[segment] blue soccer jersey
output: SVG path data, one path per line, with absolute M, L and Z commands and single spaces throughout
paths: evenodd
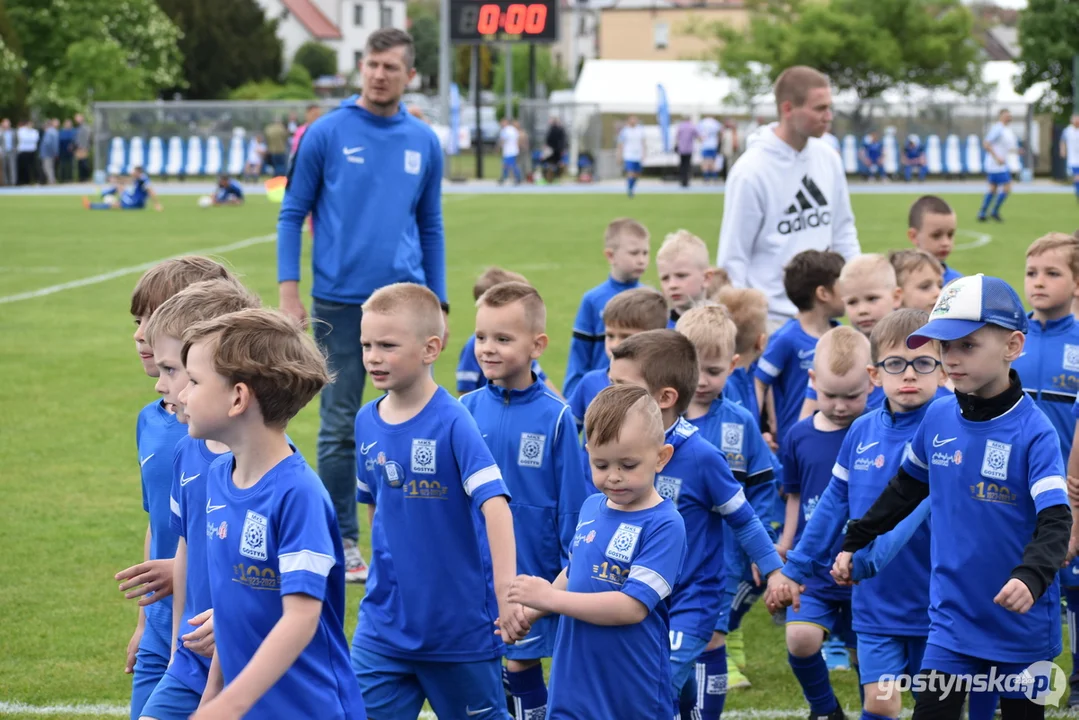
M 1053 425 L 1059 439 L 1062 456 L 1066 463 L 1071 451 L 1077 416 L 1073 413 L 1079 388 L 1079 324 L 1070 313 L 1063 318 L 1043 324 L 1031 317 L 1023 353 L 1012 363 L 1012 367 L 1018 374 L 1024 390 L 1031 397 Z
M 793 425 L 781 448 L 781 460 L 783 467 L 783 493 L 800 495 L 800 508 L 796 540 L 800 540 L 807 522 L 811 518 L 828 486 L 844 440 L 851 428 L 827 432 L 818 430 L 814 426 L 814 415 Z M 821 599 L 842 602 L 851 598 L 850 588 L 837 586 L 829 572 L 831 567 L 815 564 L 812 575 L 805 578 L 806 593 Z M 842 536 L 827 551 L 826 557 L 835 558 L 842 548 Z
M 309 716 L 316 707 L 320 718 L 359 720 L 366 716 L 344 633 L 345 594 L 343 549 L 338 531 L 335 510 L 321 480 L 297 452 L 281 461 L 251 487 L 240 489 L 233 484 L 234 457 L 229 453 L 212 463 L 206 487 L 206 555 L 214 617 L 216 652 L 226 684 L 233 681 L 248 664 L 282 616 L 282 597 L 291 594 L 309 595 L 323 603 L 316 633 L 293 664 L 248 712 L 251 717 L 288 719 Z
M 186 541 L 187 547 L 185 594 L 179 636 L 192 632 L 197 628 L 189 623 L 190 619 L 212 607 L 212 601 L 207 561 L 206 504 L 208 479 L 211 465 L 222 456 L 209 451 L 206 441 L 188 436 L 180 440 L 175 449 L 173 478 L 170 503 L 171 507 L 171 529 Z M 184 647 L 182 641 L 178 636 L 174 658 L 168 671 L 186 686 L 199 693 L 204 692 L 211 661 Z
M 141 474 L 143 509 L 148 512 L 151 537 L 149 559 L 154 560 L 174 558 L 179 537 L 171 526 L 170 496 L 173 472 L 174 451 L 179 441 L 187 435 L 187 427 L 177 421 L 175 415 L 167 411 L 161 400 L 155 400 L 144 407 L 139 413 L 136 429 L 136 438 Z M 169 596 L 145 608 L 146 621 L 152 624 L 162 637 L 169 638 L 172 633 L 172 598 Z
M 146 201 L 149 196 L 150 185 L 150 181 L 147 176 L 143 175 L 134 178 L 132 185 L 124 190 L 121 196 L 121 203 L 124 208 L 141 208 L 145 206 Z
M 782 563 L 753 508 L 747 501 L 743 488 L 733 476 L 722 453 L 699 433 L 697 427 L 680 418 L 666 433 L 667 443 L 674 447 L 674 455 L 654 481 L 660 495 L 671 500 L 683 518 L 689 549 L 672 598 L 670 626 L 673 631 L 704 640 L 710 639 L 720 613 L 724 585 L 723 520 L 733 528 L 740 543 L 765 575 L 781 567 Z
M 759 423 L 760 411 L 757 403 L 753 377 L 755 369 L 739 368 L 734 369 L 729 375 L 723 391 L 724 398 L 735 404 L 745 407 Z
M 951 267 L 943 263 L 942 264 L 944 268 L 943 281 L 943 285 L 946 285 L 956 279 L 963 277 L 963 274 Z
M 378 408 L 381 398 L 365 405 L 357 414 L 355 428 L 357 453 L 358 501 L 376 506 L 371 534 L 372 559 L 354 644 L 388 657 L 439 662 L 472 662 L 502 657 L 504 644 L 492 631 L 498 614 L 490 553 L 481 506 L 490 498 L 509 495 L 501 473 L 472 416 L 461 403 L 440 387 L 423 410 L 405 423 L 389 425 L 380 418 Z
M 214 202 L 223 203 L 227 202 L 232 198 L 242 201 L 244 198 L 244 192 L 242 187 L 236 180 L 229 180 L 224 187 L 218 186 L 215 191 Z
M 459 357 L 459 361 L 456 373 L 456 387 L 459 394 L 471 392 L 487 385 L 487 380 L 475 355 L 475 335 L 473 334 L 467 339 Z M 532 372 L 538 377 L 541 382 L 546 383 L 548 378 L 537 360 L 532 360 Z
M 773 334 L 755 372 L 755 378 L 771 387 L 775 399 L 777 438 L 782 441 L 788 431 L 797 423 L 805 397 L 809 369 L 812 368 L 818 339 L 806 333 L 797 319 L 791 319 Z
M 604 283 L 586 292 L 582 298 L 574 324 L 562 395 L 569 397 L 582 376 L 591 370 L 609 368 L 609 361 L 605 349 L 605 325 L 603 319 L 603 311 L 608 301 L 621 292 L 639 287 L 639 281 L 621 282 L 617 281 L 611 276 Z
M 584 419 L 588 407 L 596 396 L 604 389 L 610 385 L 610 381 L 607 368 L 587 372 L 577 384 L 567 399 L 579 433 L 583 431 Z
M 671 591 L 678 580 L 688 548 L 683 519 L 668 500 L 651 508 L 628 513 L 609 507 L 605 495 L 590 495 L 581 508 L 568 566 L 568 591 L 578 593 L 623 592 L 639 601 L 650 611 L 645 619 L 633 625 L 601 626 L 564 616 L 560 620 L 550 676 L 547 720 L 578 720 L 586 718 L 632 718 L 642 720 L 670 720 L 672 714 L 668 607 Z
M 1055 505 L 1068 505 L 1059 442 L 1050 422 L 1026 395 L 1004 415 L 980 423 L 963 419 L 955 397 L 932 403 L 913 438 L 901 467 L 915 479 L 928 483 L 932 530 L 929 643 L 972 657 L 1002 662 L 1026 663 L 1054 658 L 1062 650 L 1058 583 L 1053 583 L 1026 614 L 1013 613 L 992 602 L 1022 561 L 1025 547 L 1032 539 L 1039 511 Z

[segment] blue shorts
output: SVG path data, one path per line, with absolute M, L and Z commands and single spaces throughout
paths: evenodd
M 827 635 L 834 635 L 840 638 L 848 648 L 857 648 L 857 637 L 851 626 L 851 600 L 836 601 L 818 598 L 804 593 L 800 598 L 801 610 L 796 613 L 792 607 L 788 607 L 786 611 L 786 620 L 788 624 L 795 623 L 815 625 L 823 629 Z
M 499 658 L 475 662 L 433 662 L 392 658 L 354 644 L 351 649 L 351 662 L 357 677 L 368 716 L 380 720 L 414 719 L 418 717 L 426 698 L 437 717 L 483 720 L 509 720 L 502 678 L 502 664 Z
M 717 157 L 718 153 L 718 149 L 701 149 L 701 155 L 702 159 L 706 159 L 713 160 Z
M 639 161 L 624 161 L 624 171 L 627 173 L 640 173 L 642 168 L 642 163 Z
M 1058 575 L 1061 587 L 1064 588 L 1074 589 L 1079 588 L 1079 556 L 1067 566 L 1058 571 Z M 1079 612 L 1079 608 L 1072 608 L 1073 611 Z
M 916 675 L 920 671 L 926 646 L 926 637 L 888 636 L 865 633 L 858 633 L 857 638 L 857 654 L 859 662 L 860 683 L 864 685 L 878 682 L 884 676 Z
M 132 682 L 132 692 L 130 716 L 133 720 L 140 718 L 145 705 L 167 670 L 171 653 L 171 643 L 167 636 L 162 634 L 154 627 L 155 623 L 147 622 L 137 652 Z
M 1009 171 L 1005 170 L 1005 171 L 992 172 L 987 174 L 987 180 L 990 185 L 1002 185 L 1010 183 L 1012 179 Z
M 202 694 L 190 688 L 182 682 L 173 674 L 167 672 L 158 684 L 143 708 L 141 716 L 158 720 L 187 720 L 198 708 Z
M 1029 662 L 1015 663 L 996 662 L 961 654 L 933 644 L 927 644 L 922 663 L 922 671 L 936 670 L 940 672 L 955 675 L 975 675 L 988 676 L 992 670 L 998 676 L 1018 676 L 1034 663 Z M 1025 698 L 1023 691 L 1006 689 L 998 695 L 1005 698 Z M 991 688 L 975 688 L 975 692 L 996 692 Z
M 687 635 L 678 631 L 670 631 L 670 659 L 672 671 L 672 691 L 674 700 L 679 697 L 683 688 L 696 668 L 696 661 L 709 643 L 711 638 L 703 639 Z
M 517 156 L 511 156 L 509 157 L 503 157 L 503 166 L 508 167 L 515 167 L 517 164 Z
M 505 655 L 507 659 L 520 661 L 525 660 L 538 660 L 552 657 L 558 626 L 559 617 L 555 615 L 549 615 L 541 618 L 534 623 L 526 637 L 515 644 L 506 647 Z

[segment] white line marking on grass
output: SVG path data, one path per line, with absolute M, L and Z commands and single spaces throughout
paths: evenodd
M 986 246 L 992 242 L 993 237 L 986 233 L 968 230 L 957 230 L 955 233 L 974 238 L 971 242 L 955 244 L 952 251 L 959 251 L 975 249 Z
M 0 266 L 0 273 L 47 273 L 49 274 L 61 272 L 64 268 L 56 266 Z
M 269 242 L 276 239 L 276 233 L 249 238 L 233 243 L 212 248 L 188 251 L 174 255 L 138 265 L 121 268 L 105 273 L 17 294 L 0 297 L 0 304 L 3 304 L 38 298 L 68 290 L 101 283 L 117 278 L 143 272 L 165 260 L 186 255 L 211 255 L 223 253 Z

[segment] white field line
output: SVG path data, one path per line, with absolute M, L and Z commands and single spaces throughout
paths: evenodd
M 0 297 L 0 304 L 3 304 L 33 299 L 69 290 L 105 282 L 120 277 L 141 273 L 165 260 L 185 255 L 214 255 L 270 242 L 276 239 L 276 233 L 249 238 L 225 245 L 206 249 L 193 250 L 133 266 L 124 267 L 108 272 L 34 290 Z
M 986 233 L 968 230 L 957 230 L 956 234 L 967 236 L 974 238 L 970 242 L 960 243 L 953 246 L 953 251 L 959 251 L 975 249 L 986 246 L 992 242 L 993 237 Z

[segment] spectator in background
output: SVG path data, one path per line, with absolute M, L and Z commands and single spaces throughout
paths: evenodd
M 73 181 L 74 176 L 74 163 L 76 131 L 71 120 L 64 120 L 59 135 L 59 156 L 58 179 L 61 183 Z
M 91 137 L 89 126 L 85 122 L 84 118 L 82 114 L 76 114 L 74 119 L 76 132 L 75 141 L 75 158 L 77 166 L 77 177 L 79 182 L 85 182 L 90 179 L 91 174 L 89 156 Z
M 280 120 L 273 120 L 264 130 L 267 149 L 267 165 L 272 166 L 272 173 L 276 176 L 285 175 L 288 170 L 288 132 L 284 123 Z
M 256 134 L 248 149 L 248 155 L 245 163 L 244 180 L 257 181 L 261 175 L 266 158 L 267 147 L 261 134 Z
M 901 158 L 905 180 L 907 183 L 911 182 L 913 173 L 918 173 L 918 181 L 924 181 L 927 174 L 927 162 L 925 149 L 921 144 L 916 136 L 910 136 L 907 140 Z
M 7 185 L 13 185 L 17 183 L 15 133 L 8 118 L 2 118 L 0 122 L 0 184 Z
M 298 128 L 298 123 L 297 116 L 295 112 L 290 112 L 288 116 L 286 128 L 289 136 L 293 136 L 296 132 Z
M 692 120 L 687 116 L 682 119 L 676 130 L 676 150 L 679 156 L 679 174 L 681 187 L 688 187 L 692 173 L 692 157 L 695 141 L 700 138 L 700 134 Z
M 27 120 L 21 123 L 16 133 L 17 173 L 17 185 L 23 185 L 34 184 L 36 173 L 35 169 L 38 145 L 40 137 L 39 131 L 35 129 L 30 121 Z
M 39 153 L 44 180 L 45 184 L 49 185 L 56 184 L 56 167 L 60 152 L 59 120 L 55 119 L 45 120 L 44 129 L 40 144 Z
M 878 133 L 871 131 L 863 140 L 859 155 L 864 168 L 863 175 L 868 180 L 875 177 L 879 180 L 883 180 L 885 176 L 882 163 L 883 151 L 883 144 Z
M 720 153 L 723 159 L 719 169 L 721 177 L 725 180 L 730 168 L 737 156 L 738 144 L 738 135 L 736 126 L 733 120 L 728 119 L 724 122 L 724 126 L 721 132 L 720 139 Z
M 553 182 L 555 178 L 560 176 L 564 167 L 563 157 L 567 148 L 567 136 L 558 116 L 551 116 L 545 142 L 548 152 L 543 160 L 547 182 Z
M 515 119 L 512 122 L 513 126 L 518 130 L 520 151 L 519 160 L 522 166 L 522 170 L 527 178 L 531 178 L 531 160 L 529 136 L 521 124 L 519 120 Z
M 304 124 L 296 128 L 292 135 L 291 146 L 291 157 L 295 156 L 301 139 L 311 124 L 321 116 L 322 112 L 321 107 L 316 104 L 310 104 L 306 109 Z

